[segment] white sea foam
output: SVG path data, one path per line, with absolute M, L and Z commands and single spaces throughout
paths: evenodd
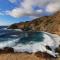
M 15 29 L 13 30 L 18 31 L 22 32 L 22 29 Z
M 26 44 L 18 43 L 21 37 L 23 37 L 23 35 L 18 38 L 6 41 L 2 42 L 0 42 L 0 49 L 4 48 L 5 47 L 12 47 L 13 48 L 15 52 L 26 52 L 26 51 L 30 53 L 33 52 L 34 53 L 38 51 L 45 52 L 55 57 L 56 57 L 56 53 L 55 50 L 58 46 L 59 48 L 60 42 L 60 36 L 53 34 L 45 32 L 43 32 L 42 31 L 43 35 L 44 40 L 40 42 L 35 42 L 33 41 Z M 51 50 L 47 49 L 46 46 L 48 46 L 52 49 Z M 15 34 L 14 36 L 16 36 Z
M 33 52 L 34 53 L 38 51 L 45 52 L 55 57 L 56 57 L 55 48 L 57 48 L 60 44 L 60 36 L 52 34 L 45 32 L 44 31 L 43 38 L 44 36 L 44 41 L 38 43 L 34 43 L 34 41 L 32 44 L 28 44 L 24 45 L 23 44 L 19 44 L 13 47 L 15 52 L 25 52 L 25 51 L 29 52 Z M 53 50 L 49 50 L 45 47 L 48 46 Z

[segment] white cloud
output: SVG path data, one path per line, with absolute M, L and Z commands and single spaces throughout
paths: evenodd
M 12 3 L 15 3 L 17 1 L 15 0 L 8 0 Z
M 60 10 L 60 0 L 23 0 L 23 2 L 20 2 L 20 6 L 15 8 L 10 11 L 9 10 L 9 15 L 15 17 L 28 16 L 37 16 L 42 13 L 45 12 L 56 13 L 55 12 Z M 45 11 L 43 9 L 33 10 L 32 6 L 45 7 Z
M 60 11 L 60 3 L 53 3 L 55 4 L 52 3 L 50 4 L 48 4 L 46 8 L 46 11 L 49 12 L 54 13 L 58 11 L 59 9 Z

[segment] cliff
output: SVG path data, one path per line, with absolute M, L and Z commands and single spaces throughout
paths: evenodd
M 35 20 L 23 22 L 13 24 L 7 28 L 12 29 L 22 29 L 24 31 L 44 31 L 57 34 L 60 35 L 60 12 L 55 13 L 53 16 L 46 16 L 34 19 Z

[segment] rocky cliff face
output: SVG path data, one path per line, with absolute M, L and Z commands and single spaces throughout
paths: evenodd
M 13 29 L 21 29 L 25 31 L 44 31 L 57 34 L 60 35 L 60 12 L 55 13 L 53 16 L 46 16 L 35 19 L 31 21 L 24 22 L 13 24 L 8 28 Z

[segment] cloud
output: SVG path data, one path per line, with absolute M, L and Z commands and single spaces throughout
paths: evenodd
M 50 4 L 48 4 L 47 8 L 46 6 L 46 11 L 52 13 L 54 13 L 60 10 L 60 3 L 53 3 L 55 4 L 52 3 Z
M 40 16 L 40 15 L 44 13 L 42 12 L 50 13 L 54 13 L 60 10 L 60 0 L 24 0 L 21 2 L 20 3 L 19 7 L 17 7 L 13 9 L 11 11 L 10 10 L 8 15 L 15 17 L 29 16 Z M 35 7 L 36 6 L 40 8 L 35 10 L 34 11 L 33 5 Z M 42 7 L 45 7 L 43 10 Z
M 11 3 L 15 3 L 17 1 L 15 0 L 7 0 L 11 2 Z
M 2 11 L 1 9 L 0 16 L 9 15 L 9 11 Z

